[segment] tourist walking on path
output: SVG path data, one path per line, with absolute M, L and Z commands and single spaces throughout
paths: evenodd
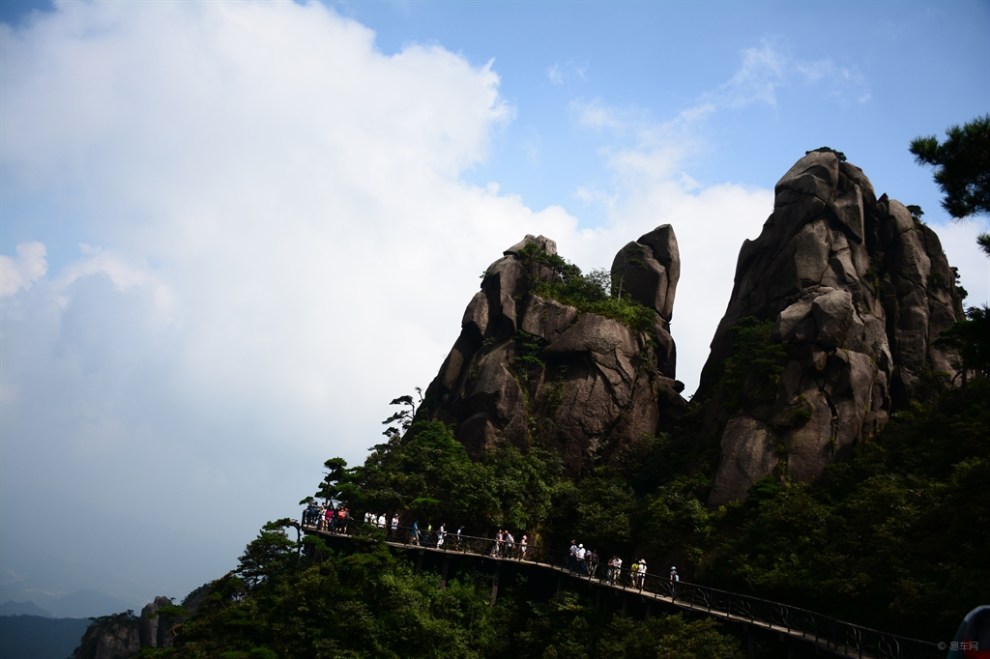
M 576 558 L 578 573 L 587 575 L 587 565 L 586 560 L 587 552 L 583 545 L 584 544 L 579 544 L 577 550 Z

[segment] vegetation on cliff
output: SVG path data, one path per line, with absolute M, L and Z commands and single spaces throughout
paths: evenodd
M 507 586 L 494 605 L 490 605 L 490 575 L 463 572 L 439 588 L 437 574 L 415 572 L 407 561 L 395 557 L 381 544 L 370 544 L 365 551 L 345 555 L 332 551 L 316 536 L 303 539 L 306 551 L 299 553 L 297 543 L 278 541 L 262 532 L 248 549 L 272 557 L 260 582 L 244 579 L 243 566 L 212 584 L 197 614 L 178 628 L 175 648 L 142 650 L 141 658 L 162 657 L 245 659 L 396 657 L 493 657 L 498 656 L 587 658 L 598 657 L 692 657 L 718 659 L 744 656 L 734 638 L 718 630 L 715 622 L 671 616 L 644 622 L 596 609 L 582 596 L 567 591 L 545 601 L 530 600 L 523 585 Z
M 744 502 L 711 511 L 702 504 L 707 480 L 684 467 L 696 459 L 689 435 L 652 438 L 617 462 L 573 482 L 548 465 L 547 456 L 507 451 L 473 462 L 443 424 L 422 423 L 378 446 L 364 464 L 353 468 L 331 459 L 319 492 L 330 492 L 356 510 L 398 509 L 422 521 L 464 522 L 482 536 L 501 526 L 527 530 L 549 545 L 564 547 L 571 535 L 604 553 L 647 557 L 653 566 L 674 560 L 689 580 L 785 602 L 876 628 L 934 640 L 949 638 L 964 613 L 985 598 L 990 572 L 984 557 L 990 552 L 990 448 L 990 382 L 979 377 L 963 389 L 949 390 L 898 415 L 877 440 L 860 446 L 850 460 L 832 465 L 817 485 L 800 484 L 781 476 L 760 481 Z M 390 656 L 519 657 L 743 657 L 738 640 L 712 622 L 665 615 L 646 622 L 596 608 L 580 594 L 564 591 L 549 600 L 532 600 L 523 584 L 505 585 L 495 606 L 490 606 L 490 575 L 467 572 L 456 575 L 440 590 L 437 573 L 419 572 L 375 541 L 348 556 L 334 551 L 316 536 L 296 537 L 289 519 L 268 524 L 245 550 L 237 569 L 205 588 L 197 614 L 177 626 L 176 648 L 143 650 L 144 657 L 386 657 Z
M 602 269 L 593 270 L 585 274 L 576 266 L 557 254 L 551 254 L 530 242 L 518 254 L 531 274 L 530 281 L 533 293 L 542 297 L 555 300 L 575 308 L 581 313 L 594 313 L 620 322 L 638 331 L 650 330 L 655 322 L 655 312 L 623 293 L 620 286 L 614 286 L 609 272 Z M 541 278 L 534 276 L 539 265 L 551 269 L 551 278 Z

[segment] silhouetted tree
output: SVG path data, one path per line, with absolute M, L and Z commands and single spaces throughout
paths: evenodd
M 417 408 L 417 404 L 410 395 L 403 395 L 392 400 L 389 405 L 404 405 L 407 409 L 402 409 L 386 419 L 381 423 L 390 426 L 382 433 L 389 437 L 400 435 L 410 427 L 415 416 Z M 420 387 L 416 387 L 418 399 L 418 403 L 422 403 L 423 399 L 422 390 Z M 388 425 L 398 422 L 398 426 Z
M 990 214 L 990 115 L 985 115 L 961 126 L 952 126 L 946 132 L 947 140 L 940 144 L 935 136 L 920 137 L 913 140 L 910 145 L 910 152 L 914 154 L 918 164 L 935 166 L 934 180 L 945 194 L 941 205 L 954 218 L 963 218 L 973 214 Z

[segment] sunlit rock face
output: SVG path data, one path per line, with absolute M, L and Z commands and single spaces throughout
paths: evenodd
M 731 300 L 715 335 L 696 398 L 706 401 L 707 432 L 720 438 L 721 454 L 709 501 L 713 506 L 743 498 L 751 484 L 772 473 L 784 471 L 797 480 L 813 481 L 826 465 L 856 442 L 870 439 L 886 424 L 892 412 L 923 392 L 927 378 L 952 378 L 957 356 L 934 341 L 961 316 L 961 303 L 954 276 L 935 233 L 913 218 L 907 207 L 884 196 L 879 199 L 862 171 L 829 151 L 817 151 L 799 160 L 776 184 L 774 209 L 757 240 L 745 242 L 739 254 Z
M 556 243 L 544 237 L 527 236 L 487 268 L 479 291 L 465 309 L 461 333 L 425 396 L 419 415 L 453 424 L 457 436 L 475 456 L 504 442 L 525 450 L 535 444 L 559 452 L 568 470 L 575 475 L 592 463 L 608 459 L 624 446 L 655 434 L 679 417 L 685 403 L 679 392 L 684 388 L 675 378 L 676 348 L 668 330 L 680 267 L 676 239 L 670 226 L 662 226 L 625 246 L 616 257 L 611 272 L 614 295 L 627 296 L 649 308 L 647 327 L 633 327 L 620 320 L 585 311 L 536 292 L 541 282 L 559 281 L 561 272 L 554 266 Z

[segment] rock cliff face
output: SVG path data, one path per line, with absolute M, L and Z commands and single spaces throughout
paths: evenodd
M 129 659 L 136 656 L 145 648 L 168 648 L 174 646 L 174 638 L 171 628 L 176 621 L 174 617 L 162 614 L 163 607 L 174 608 L 170 599 L 160 596 L 143 608 L 140 617 L 134 617 L 130 612 L 118 614 L 95 620 L 86 631 L 79 646 L 72 655 L 72 659 Z
M 632 327 L 624 321 L 585 311 L 536 292 L 542 284 L 560 283 L 562 275 L 554 241 L 529 235 L 487 268 L 481 287 L 468 306 L 462 319 L 462 332 L 426 393 L 419 414 L 453 424 L 457 436 L 475 457 L 504 441 L 523 449 L 537 443 L 560 452 L 568 469 L 576 474 L 593 459 L 607 459 L 619 448 L 646 435 L 652 435 L 676 418 L 686 402 L 678 395 L 684 386 L 675 381 L 675 346 L 668 329 L 680 267 L 677 246 L 672 229 L 664 225 L 624 247 L 616 257 L 611 273 L 614 294 L 638 301 L 648 309 L 646 326 Z
M 921 392 L 926 378 L 954 372 L 954 355 L 934 345 L 936 337 L 962 316 L 955 278 L 935 233 L 914 219 L 906 207 L 885 195 L 879 199 L 862 171 L 826 150 L 802 157 L 777 183 L 774 209 L 757 240 L 744 242 L 737 264 L 734 289 L 724 317 L 715 333 L 697 397 L 706 401 L 707 432 L 720 437 L 721 455 L 709 502 L 715 505 L 743 498 L 751 484 L 773 472 L 782 470 L 802 481 L 814 480 L 829 461 L 855 442 L 875 436 L 896 409 Z

